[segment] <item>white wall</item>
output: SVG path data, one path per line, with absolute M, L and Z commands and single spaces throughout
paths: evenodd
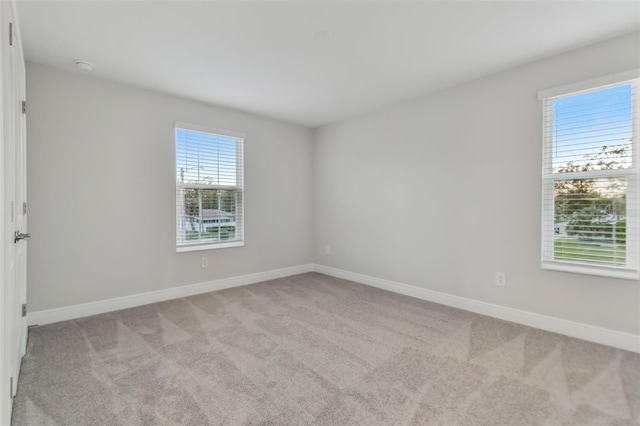
M 482 301 L 635 334 L 640 332 L 640 282 L 541 270 L 540 265 L 541 158 L 541 106 L 537 98 L 538 91 L 629 69 L 640 67 L 640 32 L 570 52 L 361 116 L 317 129 L 314 136 L 314 255 L 315 263 Z M 493 284 L 495 270 L 507 272 L 507 285 L 504 289 Z M 331 256 L 324 255 L 324 246 L 331 246 Z
M 28 172 L 29 230 L 33 236 L 29 243 L 28 295 L 29 311 L 37 311 L 304 264 L 312 262 L 312 171 L 312 133 L 308 129 L 228 109 L 185 100 L 81 75 L 30 63 L 27 67 L 28 127 Z M 175 249 L 175 218 L 174 121 L 184 122 L 245 133 L 245 247 L 176 254 Z M 209 256 L 209 269 L 200 268 L 202 256 Z

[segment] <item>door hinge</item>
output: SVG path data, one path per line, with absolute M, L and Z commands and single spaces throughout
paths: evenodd
M 13 23 L 11 22 L 9 22 L 9 45 L 12 46 L 13 46 Z
M 23 100 L 22 103 L 22 113 L 25 114 L 26 114 L 26 101 Z
M 13 377 L 10 377 L 10 390 L 9 395 L 12 400 L 13 397 Z
M 22 304 L 22 317 L 25 317 L 27 314 L 27 304 L 25 303 L 26 304 Z
M 26 215 L 27 213 L 27 202 L 25 202 L 27 201 L 23 202 L 23 215 Z

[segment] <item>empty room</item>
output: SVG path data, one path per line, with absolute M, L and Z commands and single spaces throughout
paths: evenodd
M 0 425 L 640 425 L 640 1 L 58 1 L 1 0 L 0 217 Z

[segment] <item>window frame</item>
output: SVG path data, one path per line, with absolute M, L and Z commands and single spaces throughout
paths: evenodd
M 640 123 L 640 68 L 551 89 L 540 91 L 538 97 L 542 104 L 542 174 L 541 237 L 541 265 L 543 269 L 599 276 L 636 280 L 640 277 L 640 217 L 638 213 L 640 205 L 640 145 L 639 141 Z M 597 170 L 561 173 L 553 173 L 553 144 L 550 130 L 545 119 L 550 103 L 557 98 L 561 98 L 623 85 L 632 84 L 632 104 L 631 167 L 626 169 Z M 626 217 L 627 222 L 626 249 L 626 263 L 624 267 L 597 265 L 554 259 L 555 243 L 553 238 L 549 239 L 548 233 L 554 234 L 554 210 L 556 181 L 580 179 L 611 178 L 621 177 L 627 180 Z M 549 247 L 549 241 L 554 242 L 554 247 Z M 553 217 L 549 218 L 550 213 Z
M 245 134 L 237 132 L 212 128 L 205 126 L 175 121 L 174 126 L 174 178 L 176 183 L 175 190 L 175 240 L 177 253 L 216 249 L 245 246 L 244 199 L 244 146 Z M 235 139 L 236 143 L 236 185 L 232 187 L 228 185 L 188 184 L 180 183 L 176 177 L 176 173 L 178 166 L 178 141 L 177 134 L 178 130 L 188 131 Z M 181 208 L 181 192 L 185 189 L 232 189 L 236 191 L 236 201 L 235 210 L 236 224 L 235 239 L 230 241 L 205 241 L 201 243 L 181 243 L 181 216 L 178 212 Z M 223 226 L 220 222 L 218 225 Z

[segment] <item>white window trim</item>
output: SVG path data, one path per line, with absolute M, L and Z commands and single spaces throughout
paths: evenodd
M 245 139 L 246 135 L 243 133 L 236 132 L 222 129 L 218 129 L 205 126 L 199 125 L 183 122 L 175 122 L 174 128 L 178 128 L 195 131 L 214 134 L 217 135 L 231 137 L 241 139 Z
M 177 246 L 176 248 L 176 252 L 188 252 L 206 250 L 225 248 L 238 247 L 244 246 L 244 240 L 239 241 L 226 242 L 214 243 L 196 244 Z
M 240 176 L 242 184 L 240 191 L 240 211 L 238 215 L 241 219 L 241 239 L 232 241 L 195 243 L 185 244 L 179 245 L 177 239 L 175 239 L 177 253 L 237 247 L 241 247 L 245 245 L 245 238 L 244 231 L 245 227 L 244 214 L 244 142 L 246 135 L 242 133 L 183 122 L 176 121 L 174 124 L 174 141 L 173 160 L 174 168 L 176 165 L 176 153 L 175 144 L 177 143 L 175 133 L 176 129 L 190 130 L 238 139 L 242 142 L 239 148 L 243 160 L 237 166 L 236 174 Z M 185 187 L 192 188 L 199 187 L 205 189 L 213 188 L 211 185 L 204 185 L 192 184 L 184 186 L 176 183 L 175 203 L 173 207 L 177 207 L 178 198 L 180 189 Z M 179 231 L 179 220 L 176 208 L 175 226 L 174 235 L 177 236 Z M 217 184 L 216 189 L 229 189 L 232 187 Z M 238 189 L 235 185 L 232 189 Z
M 561 96 L 565 96 L 570 94 L 594 89 L 603 86 L 619 84 L 629 80 L 640 78 L 640 68 L 636 68 L 618 73 L 599 77 L 544 90 L 538 92 L 538 99 L 542 101 L 547 98 Z
M 559 175 L 551 173 L 552 162 L 545 156 L 551 153 L 545 147 L 552 143 L 546 135 L 544 119 L 542 121 L 543 142 L 542 159 L 542 190 L 541 217 L 542 221 L 541 234 L 541 269 L 634 280 L 638 280 L 640 276 L 640 264 L 634 269 L 617 268 L 568 262 L 545 260 L 546 249 L 545 238 L 547 232 L 553 232 L 553 228 L 545 229 L 545 197 L 554 197 L 554 180 L 563 180 L 568 178 L 577 179 L 602 174 L 608 176 L 626 176 L 631 197 L 627 199 L 627 222 L 634 222 L 633 226 L 628 228 L 636 228 L 637 232 L 627 237 L 627 257 L 639 257 L 640 242 L 640 187 L 640 146 L 638 125 L 640 118 L 640 82 L 635 81 L 633 95 L 634 113 L 632 136 L 632 156 L 633 168 L 609 171 L 602 173 L 586 172 L 584 177 L 581 173 L 572 173 L 570 177 L 566 174 Z M 640 78 L 640 68 L 604 76 L 538 92 L 538 99 L 543 102 L 550 98 L 565 96 L 621 84 Z M 542 112 L 544 117 L 544 106 Z

